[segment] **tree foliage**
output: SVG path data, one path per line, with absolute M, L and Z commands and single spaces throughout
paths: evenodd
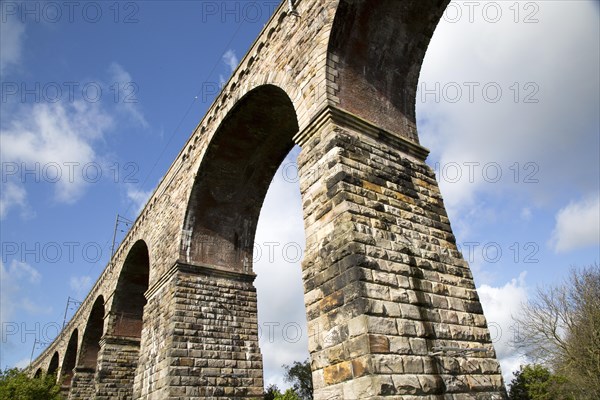
M 32 378 L 24 371 L 17 368 L 13 368 L 0 371 L 0 399 L 21 400 L 61 400 L 60 388 L 56 383 L 56 376 L 52 375 L 47 375 L 36 378 Z
M 302 362 L 295 361 L 291 366 L 287 365 L 284 365 L 285 372 L 284 379 L 288 382 L 292 384 L 292 389 L 298 396 L 300 400 L 313 400 L 313 391 L 312 372 L 309 359 Z
M 265 391 L 263 396 L 263 400 L 275 400 L 276 396 L 281 394 L 277 386 L 278 385 L 270 384 Z
M 596 264 L 580 270 L 572 269 L 568 277 L 561 285 L 537 290 L 536 296 L 526 304 L 520 316 L 515 317 L 519 327 L 519 333 L 514 343 L 515 347 L 521 350 L 527 357 L 548 368 L 554 375 L 564 380 L 564 384 L 558 386 L 563 389 L 569 387 L 568 392 L 575 393 L 576 399 L 600 399 L 600 267 Z
M 550 370 L 543 366 L 538 364 L 521 366 L 520 370 L 513 373 L 515 377 L 510 383 L 509 398 L 512 400 L 576 400 L 571 392 L 568 383 L 564 377 L 552 374 Z
M 280 393 L 275 396 L 275 400 L 303 400 L 292 388 L 288 388 L 285 393 L 282 394 Z
M 304 400 L 291 388 L 287 389 L 283 394 L 276 385 L 272 384 L 272 385 L 268 386 L 263 395 L 263 400 Z

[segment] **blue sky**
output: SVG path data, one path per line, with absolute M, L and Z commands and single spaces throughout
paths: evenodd
M 227 80 L 279 2 L 275 1 L 189 1 L 83 2 L 71 9 L 63 3 L 1 1 L 1 112 L 0 129 L 2 169 L 0 204 L 2 256 L 1 273 L 1 366 L 27 365 L 35 338 L 51 339 L 62 322 L 68 296 L 82 300 L 108 260 L 116 214 L 133 219 L 215 97 L 218 86 Z M 570 268 L 600 261 L 599 137 L 600 81 L 598 1 L 538 1 L 534 2 L 452 2 L 434 36 L 424 62 L 417 102 L 418 129 L 422 144 L 432 150 L 428 162 L 436 171 L 457 240 L 471 266 L 506 377 L 523 361 L 507 345 L 512 334 L 510 317 L 538 286 L 560 283 Z M 304 245 L 299 188 L 292 171 L 298 149 L 293 150 L 273 180 L 259 223 L 255 256 L 262 349 L 265 365 L 265 382 L 283 385 L 281 365 L 307 357 L 307 338 L 297 249 Z

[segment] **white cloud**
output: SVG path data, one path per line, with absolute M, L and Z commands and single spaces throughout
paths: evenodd
M 442 168 L 457 163 L 463 178 L 455 182 L 453 175 L 437 177 L 453 223 L 466 211 L 481 204 L 484 194 L 505 196 L 515 202 L 524 195 L 532 208 L 557 200 L 556 187 L 570 187 L 583 194 L 598 192 L 598 173 L 581 173 L 582 166 L 597 166 L 600 96 L 598 92 L 600 60 L 598 40 L 599 28 L 596 5 L 592 1 L 582 2 L 556 1 L 539 3 L 538 23 L 526 24 L 522 22 L 525 14 L 521 13 L 519 23 L 514 23 L 513 4 L 500 2 L 504 17 L 496 24 L 484 21 L 481 6 L 475 11 L 473 24 L 469 22 L 467 9 L 463 2 L 455 2 L 463 11 L 463 18 L 457 23 L 441 22 L 434 35 L 422 68 L 417 103 L 420 136 L 423 144 L 432 150 L 431 162 L 440 162 Z M 495 87 L 501 87 L 503 97 L 496 103 L 489 101 Z M 502 178 L 496 183 L 493 174 L 495 170 L 493 162 L 501 167 Z M 468 162 L 479 162 L 470 181 Z M 460 100 L 453 104 L 456 86 L 463 92 Z M 483 89 L 487 83 L 490 91 L 487 101 Z M 474 86 L 472 101 L 467 83 Z M 537 98 L 537 103 L 525 102 Z
M 91 276 L 82 276 L 78 277 L 72 276 L 70 279 L 70 287 L 73 291 L 77 300 L 82 301 L 86 296 L 91 288 L 93 282 Z
M 1 185 L 2 191 L 0 194 L 0 220 L 4 219 L 10 209 L 14 207 L 20 208 L 23 212 L 27 207 L 26 196 L 26 192 L 24 188 L 14 182 L 7 181 L 6 183 Z
M 20 208 L 24 216 L 30 211 L 27 207 L 27 185 L 33 183 L 51 183 L 54 187 L 54 200 L 60 203 L 72 204 L 81 198 L 89 184 L 97 182 L 103 171 L 103 161 L 96 149 L 106 138 L 107 133 L 113 129 L 117 121 L 129 119 L 139 126 L 148 127 L 147 122 L 137 103 L 136 94 L 137 88 L 129 73 L 116 63 L 112 63 L 109 68 L 111 90 L 115 84 L 119 84 L 119 100 L 116 105 L 118 113 L 112 114 L 99 102 L 90 102 L 82 100 L 30 104 L 24 103 L 6 104 L 13 108 L 2 121 L 0 128 L 0 139 L 2 143 L 0 153 L 3 163 L 2 194 L 0 198 L 0 218 L 5 218 L 11 209 Z M 5 167 L 10 166 L 10 173 Z
M 528 207 L 523 207 L 521 211 L 520 216 L 522 220 L 527 221 L 531 220 L 532 216 L 532 212 L 530 208 Z
M 30 359 L 26 358 L 24 358 L 15 363 L 15 367 L 23 369 L 27 367 L 29 365 L 30 361 Z
M 95 142 L 100 141 L 113 124 L 113 119 L 97 104 L 92 104 L 80 101 L 69 104 L 56 103 L 46 104 L 22 105 L 19 113 L 12 118 L 0 131 L 0 138 L 2 145 L 0 152 L 4 165 L 10 164 L 15 167 L 16 173 L 6 176 L 2 183 L 3 199 L 1 212 L 4 219 L 12 206 L 26 204 L 25 183 L 50 183 L 55 185 L 54 197 L 57 202 L 70 204 L 78 200 L 83 194 L 86 186 L 95 180 L 95 176 L 88 176 L 83 173 L 85 166 L 98 162 L 98 157 L 93 147 Z M 29 175 L 23 173 L 27 171 L 36 171 Z
M 482 285 L 477 289 L 482 306 L 484 310 L 490 332 L 506 384 L 510 383 L 512 372 L 516 370 L 520 365 L 525 363 L 525 359 L 516 353 L 511 344 L 511 342 L 518 332 L 518 328 L 512 319 L 512 315 L 516 315 L 520 312 L 522 305 L 527 299 L 527 288 L 525 282 L 526 273 L 522 272 L 517 279 L 513 279 L 502 287 L 493 287 L 489 285 Z
M 230 49 L 225 52 L 222 57 L 223 62 L 228 66 L 230 74 L 234 72 L 238 65 L 239 61 L 236 55 L 234 50 Z M 227 82 L 227 79 L 225 75 L 221 74 L 219 76 L 219 85 L 222 89 Z
M 117 110 L 123 113 L 129 118 L 142 127 L 146 129 L 149 125 L 140 108 L 138 100 L 139 88 L 137 84 L 132 78 L 129 72 L 126 71 L 120 64 L 113 62 L 109 67 L 109 72 L 111 75 L 111 89 L 116 83 L 118 86 Z
M 36 284 L 40 283 L 41 279 L 41 275 L 37 270 L 26 263 L 13 260 L 7 271 L 1 263 L 2 279 L 5 284 L 8 282 L 22 281 L 26 281 L 31 284 Z
M 239 62 L 234 50 L 230 49 L 225 52 L 222 58 L 225 64 L 229 67 L 231 72 L 235 71 Z
M 264 366 L 265 386 L 276 383 L 281 389 L 289 386 L 283 379 L 282 364 L 290 364 L 296 361 L 302 361 L 308 357 L 308 336 L 304 302 L 299 250 L 304 252 L 305 242 L 301 202 L 298 183 L 285 179 L 281 169 L 287 164 L 295 162 L 296 148 L 285 160 L 276 173 L 265 199 L 261 212 L 255 239 L 254 268 L 257 278 L 255 282 L 258 298 L 258 316 L 261 333 L 260 344 Z
M 25 38 L 25 25 L 17 20 L 3 15 L 3 20 L 0 24 L 0 74 L 4 75 L 11 68 L 20 64 L 22 56 L 22 50 Z
M 52 307 L 37 303 L 29 297 L 39 289 L 42 277 L 38 270 L 26 263 L 13 259 L 7 267 L 0 259 L 0 336 L 2 348 L 0 355 L 0 365 L 3 369 L 6 365 L 6 359 L 12 357 L 16 354 L 21 358 L 24 339 L 22 330 L 27 316 L 48 315 L 52 314 Z M 12 362 L 12 366 L 22 366 L 22 360 Z
M 557 212 L 556 219 L 556 224 L 550 242 L 550 244 L 556 252 L 565 252 L 576 249 L 600 244 L 600 194 L 594 198 L 590 198 L 577 202 L 572 202 Z
M 145 205 L 153 192 L 153 190 L 145 191 L 138 189 L 132 185 L 128 185 L 127 188 L 126 195 L 128 199 L 132 204 L 135 210 L 135 215 L 138 215 L 142 210 Z
M 37 304 L 30 299 L 24 289 L 34 287 L 39 285 L 42 278 L 40 273 L 33 267 L 26 263 L 16 260 L 12 260 L 7 268 L 0 259 L 0 322 L 3 341 L 4 335 L 5 323 L 10 322 L 20 312 L 24 312 L 30 314 L 36 314 L 49 313 L 51 309 Z

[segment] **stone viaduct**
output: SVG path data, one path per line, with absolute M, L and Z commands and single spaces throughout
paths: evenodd
M 57 339 L 31 364 L 31 374 L 56 373 L 68 399 L 191 399 L 260 398 L 263 388 L 262 358 L 258 344 L 257 304 L 252 259 L 254 236 L 263 200 L 277 168 L 295 143 L 302 148 L 299 159 L 306 245 L 302 268 L 315 399 L 505 399 L 502 377 L 469 267 L 458 251 L 433 171 L 424 162 L 429 152 L 419 144 L 415 115 L 415 97 L 420 69 L 430 38 L 449 0 L 295 0 L 296 15 L 285 1 L 280 5 L 167 172 L 86 299 Z M 475 351 L 453 353 L 451 347 Z

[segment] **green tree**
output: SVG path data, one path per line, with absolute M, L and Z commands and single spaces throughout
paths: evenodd
M 56 376 L 52 375 L 48 375 L 36 378 L 32 378 L 24 371 L 17 368 L 13 368 L 0 371 L 0 400 L 61 400 L 60 388 L 56 383 Z
M 283 365 L 285 372 L 284 379 L 288 382 L 292 384 L 292 388 L 300 400 L 313 400 L 313 391 L 312 372 L 309 359 L 302 362 L 295 361 L 291 366 L 287 365 Z
M 285 393 L 282 394 L 280 393 L 275 396 L 275 400 L 302 400 L 302 399 L 292 388 L 288 388 Z
M 263 396 L 263 400 L 275 400 L 278 395 L 280 396 L 281 394 L 279 389 L 278 389 L 277 385 L 273 384 L 270 384 L 265 391 Z
M 536 294 L 524 307 L 520 316 L 514 318 L 519 327 L 518 338 L 513 342 L 516 348 L 521 350 L 528 358 L 547 367 L 560 382 L 555 381 L 552 387 L 554 398 L 561 396 L 574 396 L 579 400 L 600 400 L 600 267 L 596 264 L 587 268 L 579 269 L 572 269 L 567 279 L 561 285 L 537 290 Z
M 530 365 L 521 366 L 519 371 L 512 373 L 516 377 L 511 381 L 509 393 L 509 399 L 514 400 L 578 400 L 572 386 L 567 379 L 561 376 L 553 374 L 550 370 L 543 366 L 538 364 L 528 364 Z

